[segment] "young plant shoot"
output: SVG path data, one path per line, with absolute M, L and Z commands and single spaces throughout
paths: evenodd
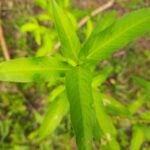
M 117 20 L 115 17 L 115 12 L 108 13 L 98 23 L 86 41 L 82 45 L 68 17 L 60 6 L 56 2 L 55 0 L 51 0 L 52 13 L 55 25 L 61 44 L 61 48 L 59 52 L 50 57 L 46 56 L 29 58 L 20 58 L 0 63 L 0 81 L 23 82 L 51 82 L 55 80 L 60 81 L 64 85 L 53 91 L 57 98 L 57 100 L 52 101 L 45 118 L 41 126 L 34 136 L 42 139 L 55 130 L 64 116 L 69 112 L 71 117 L 71 121 L 75 136 L 77 145 L 79 150 L 93 150 L 93 141 L 96 140 L 105 139 L 108 150 L 120 150 L 119 144 L 116 138 L 117 132 L 115 127 L 112 121 L 106 113 L 105 109 L 102 103 L 103 95 L 96 89 L 105 78 L 110 71 L 110 70 L 103 71 L 104 77 L 99 74 L 97 76 L 95 69 L 98 63 L 99 62 L 110 57 L 112 53 L 122 48 L 127 44 L 137 38 L 150 31 L 150 8 L 145 8 L 126 14 Z M 122 115 L 128 115 L 129 112 L 120 104 L 119 104 L 113 100 L 111 102 L 117 105 L 115 111 L 117 111 L 120 107 Z M 137 129 L 141 135 L 141 128 L 137 127 L 135 130 Z M 134 140 L 131 145 L 134 145 Z M 109 105 L 108 109 L 112 107 Z

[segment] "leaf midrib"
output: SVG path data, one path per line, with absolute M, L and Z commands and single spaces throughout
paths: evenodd
M 56 69 L 55 67 L 54 69 L 52 68 L 48 69 L 50 68 L 43 69 L 45 68 L 40 68 L 42 69 L 30 69 L 18 70 L 20 69 L 14 70 L 15 69 L 11 70 L 5 70 L 1 71 L 0 69 L 0 73 L 11 72 L 20 72 L 18 71 L 26 72 L 39 71 L 64 71 L 69 69 L 65 68 L 67 69 L 63 68 L 65 69 L 59 68 Z
M 77 74 L 78 75 L 77 78 L 77 82 L 78 90 L 77 88 L 78 91 L 80 100 L 79 101 L 81 107 L 80 108 L 81 112 L 81 116 L 82 120 L 81 118 L 82 122 L 82 127 L 83 131 L 82 129 L 83 133 L 83 137 L 84 141 L 86 141 L 86 137 L 85 139 L 86 136 L 86 134 L 85 131 L 86 133 L 84 126 L 85 122 L 84 124 L 84 117 L 83 112 L 84 112 L 82 107 L 83 105 L 82 106 L 82 101 L 80 97 L 81 97 L 82 94 L 80 90 L 79 91 L 80 87 L 80 82 L 79 78 L 80 76 L 78 71 Z M 85 148 L 85 145 L 84 146 Z
M 67 38 L 69 42 L 69 46 L 70 44 L 69 48 L 70 47 L 73 55 L 76 60 L 77 58 L 77 52 L 76 54 L 77 50 L 76 52 L 74 48 L 73 49 L 72 41 L 68 36 Z M 65 32 L 67 33 L 66 30 Z
M 83 120 L 82 122 L 83 122 L 82 126 L 83 130 L 84 131 L 84 119 L 83 111 L 81 105 L 82 107 L 82 103 L 80 97 L 81 97 L 81 93 L 79 89 L 80 89 L 80 84 L 79 80 L 80 82 L 79 77 L 79 73 L 77 71 L 77 76 L 78 74 L 77 79 L 77 83 L 79 96 L 80 101 L 79 99 L 81 113 L 81 117 L 82 119 L 80 120 Z M 84 133 L 83 131 L 84 138 L 85 137 L 85 133 L 84 135 L 85 131 Z
M 77 55 L 75 51 L 74 50 L 73 45 L 70 43 L 72 43 L 69 37 L 68 39 L 68 36 L 66 36 L 66 32 L 67 33 L 64 27 L 64 24 L 62 22 L 63 28 L 62 29 L 65 34 L 66 37 L 67 39 L 69 42 L 68 43 L 70 44 L 68 44 L 70 48 L 75 59 L 77 59 Z M 60 30 L 58 27 L 57 31 L 59 29 Z M 56 17 L 55 18 L 57 21 Z M 59 16 L 58 14 L 57 16 Z M 67 17 L 67 15 L 65 16 Z M 67 18 L 67 19 L 68 19 L 69 18 Z M 61 20 L 61 19 L 60 18 L 60 20 Z

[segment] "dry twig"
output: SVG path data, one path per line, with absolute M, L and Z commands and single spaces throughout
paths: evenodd
M 0 23 L 0 45 L 1 45 L 4 57 L 6 60 L 10 60 L 10 56 L 9 52 L 5 39 L 2 26 Z

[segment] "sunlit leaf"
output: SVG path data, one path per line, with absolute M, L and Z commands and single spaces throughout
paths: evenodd
M 36 23 L 28 23 L 24 24 L 21 28 L 21 32 L 32 32 L 38 29 L 39 27 L 40 26 Z
M 78 68 L 73 68 L 72 70 L 68 71 L 66 79 L 66 85 L 67 93 L 70 105 L 70 109 L 71 117 L 72 124 L 76 135 L 76 138 L 79 150 L 92 150 L 93 129 L 93 127 L 94 123 L 95 124 L 95 117 L 93 106 L 93 101 L 91 85 L 92 80 L 91 73 L 87 70 L 80 67 Z
M 133 114 L 137 112 L 138 110 L 139 108 L 140 110 L 140 106 L 141 108 L 145 101 L 145 96 L 143 95 L 141 96 L 140 96 L 129 105 L 128 108 L 131 114 Z
M 42 8 L 49 11 L 50 13 L 51 11 L 50 7 L 51 9 L 50 5 L 51 6 L 50 4 L 50 0 L 34 0 L 36 3 L 37 4 Z
M 100 33 L 101 36 L 101 32 L 102 32 L 108 29 L 113 25 L 115 21 L 115 17 L 116 15 L 115 11 L 113 11 L 108 13 L 101 19 L 100 20 L 97 24 L 95 28 L 93 28 L 93 30 L 91 34 L 85 43 L 80 51 L 80 56 L 81 58 L 87 55 L 90 49 L 92 49 L 95 41 L 97 37 L 98 38 Z
M 86 27 L 86 38 L 88 38 L 92 32 L 93 28 L 93 25 L 92 20 L 89 19 L 87 22 Z
M 61 85 L 57 87 L 50 93 L 49 97 L 50 101 L 54 101 L 65 89 L 65 86 L 63 85 Z
M 97 74 L 94 78 L 92 83 L 92 87 L 95 88 L 99 86 L 101 86 L 102 83 L 105 82 L 105 81 L 112 71 L 112 67 L 110 66 L 108 66 L 106 67 L 99 72 Z
M 102 102 L 105 107 L 106 112 L 107 112 L 112 115 L 116 115 L 119 116 L 117 115 L 125 117 L 129 116 L 128 117 L 130 116 L 130 112 L 127 107 L 128 106 L 125 106 L 121 103 L 112 97 L 105 94 L 100 94 L 102 99 Z
M 62 62 L 52 57 L 36 57 L 34 58 L 21 58 L 8 61 L 1 63 L 0 64 L 0 80 L 3 81 L 23 82 L 28 82 L 49 81 L 53 78 L 55 77 L 55 78 L 61 73 L 62 73 L 67 70 L 67 66 Z
M 102 99 L 100 94 L 98 92 L 94 92 L 94 106 L 96 111 L 96 115 L 98 122 L 99 125 L 103 133 L 104 137 L 103 137 L 105 141 L 105 143 L 109 145 L 110 149 L 111 150 L 119 150 L 120 148 L 120 147 L 116 139 L 117 132 L 115 126 L 114 126 L 112 121 L 105 111 L 104 107 L 102 103 Z
M 49 135 L 53 133 L 56 128 L 57 128 L 60 123 L 60 122 L 66 114 L 68 112 L 69 108 L 69 104 L 67 99 L 66 96 L 61 94 L 61 96 L 56 100 L 51 103 L 50 104 L 43 120 L 39 129 L 36 133 L 36 136 L 40 139 L 42 139 Z
M 91 48 L 91 46 L 87 46 L 85 45 L 86 48 L 82 49 L 83 52 L 87 59 L 90 60 L 100 61 L 107 58 L 111 56 L 112 53 L 121 48 L 134 39 L 140 36 L 149 31 L 150 31 L 149 25 L 150 23 L 150 10 L 149 8 L 145 8 L 145 9 L 138 10 L 125 15 L 118 20 L 109 30 L 107 29 L 99 33 L 99 35 L 94 39 L 94 43 Z M 89 45 L 88 41 L 87 44 L 88 45 Z M 88 54 L 87 52 L 88 50 Z
M 145 126 L 147 125 L 144 126 L 143 124 L 143 133 L 145 137 L 145 141 L 150 141 L 150 126 Z
M 140 150 L 142 145 L 144 141 L 144 136 L 143 132 L 139 126 L 135 126 L 133 129 L 133 131 L 131 143 L 130 149 L 133 150 Z
M 98 23 L 97 24 L 92 33 L 91 37 L 94 38 L 95 38 L 95 35 L 99 35 L 99 33 L 100 33 L 106 29 L 110 27 L 115 23 L 116 19 L 116 11 L 111 11 L 107 13 L 103 16 L 102 17 Z
M 144 79 L 144 78 L 137 76 L 132 76 L 133 81 L 139 85 L 140 87 L 144 89 L 144 92 L 147 96 L 148 97 L 150 98 L 149 91 L 150 93 L 150 81 Z
M 71 59 L 75 61 L 77 60 L 77 56 L 80 49 L 80 43 L 78 38 L 76 34 L 72 24 L 70 20 L 68 18 L 67 14 L 65 14 L 65 13 L 57 4 L 55 0 L 52 0 L 52 4 L 54 20 L 59 37 L 62 45 L 62 52 L 66 58 Z

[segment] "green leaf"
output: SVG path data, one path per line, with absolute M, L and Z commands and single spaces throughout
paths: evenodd
M 133 129 L 133 133 L 132 138 L 130 149 L 133 150 L 140 150 L 141 147 L 143 143 L 145 138 L 144 137 L 143 131 L 142 130 L 139 126 L 135 126 Z
M 103 137 L 105 142 L 104 143 L 108 144 L 110 148 L 110 150 L 120 150 L 120 147 L 116 139 L 117 132 L 115 126 L 114 126 L 112 121 L 107 114 L 106 115 L 105 109 L 102 103 L 102 99 L 100 94 L 98 92 L 94 92 L 94 105 L 96 112 L 96 116 L 100 127 L 103 133 L 104 137 Z
M 145 101 L 145 96 L 143 95 L 141 96 L 140 96 L 128 106 L 128 109 L 132 115 L 138 111 L 139 108 L 140 110 L 140 106 L 141 108 Z
M 140 113 L 140 118 L 144 119 L 145 120 L 150 121 L 150 111 L 147 111 L 145 112 L 141 114 Z
M 102 69 L 99 73 L 98 71 L 98 75 L 95 76 L 93 80 L 92 85 L 93 88 L 98 88 L 96 87 L 101 86 L 101 84 L 105 82 L 105 81 L 108 77 L 112 71 L 112 67 L 110 66 L 105 67 L 103 70 Z
M 57 87 L 52 91 L 51 92 L 49 96 L 49 100 L 52 102 L 53 101 L 65 90 L 65 86 L 64 85 L 60 85 Z
M 35 109 L 33 109 L 32 112 L 35 118 L 36 122 L 41 124 L 43 120 L 43 116 Z
M 94 39 L 96 34 L 97 35 L 103 31 L 110 27 L 115 23 L 116 15 L 116 11 L 111 11 L 107 13 L 102 17 L 104 18 L 101 18 L 99 22 L 97 24 L 95 28 L 92 33 L 91 38 L 93 36 Z
M 101 140 L 101 149 L 99 150 L 103 149 L 101 150 L 120 150 L 120 148 L 119 144 L 116 140 L 115 138 L 110 138 L 110 137 L 109 133 L 108 135 L 105 135 L 107 136 L 102 139 Z
M 116 135 L 116 130 L 111 120 L 106 113 L 104 107 L 102 103 L 102 99 L 100 94 L 98 92 L 94 92 L 94 104 L 96 112 L 97 117 L 99 124 L 102 129 L 104 133 L 108 133 L 114 135 Z
M 86 24 L 86 33 L 85 31 L 86 35 L 86 39 L 87 38 L 91 35 L 93 28 L 93 23 L 91 19 L 89 19 Z
M 100 36 L 98 35 L 102 33 L 101 32 L 106 30 L 110 28 L 114 24 L 115 20 L 116 13 L 114 12 L 116 11 L 112 11 L 108 13 L 101 19 L 100 20 L 96 26 L 87 40 L 83 46 L 80 52 L 80 55 L 79 53 L 80 58 L 84 58 L 88 53 L 91 48 L 92 48 L 96 38 Z
M 38 135 L 39 139 L 42 139 L 49 135 L 53 133 L 56 128 L 57 128 L 60 123 L 60 122 L 66 114 L 68 112 L 69 108 L 69 104 L 67 99 L 66 96 L 61 94 L 61 96 L 56 100 L 51 103 L 50 103 L 47 113 L 46 113 L 43 121 L 38 131 L 37 132 L 37 137 Z
M 86 52 L 81 52 L 87 55 L 87 57 L 85 57 L 89 60 L 91 60 L 100 61 L 109 57 L 114 52 L 119 49 L 123 47 L 128 43 L 134 39 L 140 36 L 149 31 L 150 31 L 149 25 L 150 23 L 150 10 L 149 8 L 145 8 L 137 11 L 135 11 L 125 15 L 118 20 L 109 30 L 107 29 L 99 33 L 92 46 L 84 46 L 88 49 L 84 49 L 82 50 Z M 88 42 L 85 44 L 89 45 Z M 87 50 L 89 53 L 87 54 Z
M 34 0 L 36 3 L 37 4 L 42 8 L 49 11 L 50 12 L 51 11 L 50 7 L 51 5 L 50 4 L 50 0 Z
M 49 81 L 54 78 L 55 78 L 68 69 L 66 65 L 62 62 L 53 57 L 36 57 L 34 58 L 21 58 L 8 61 L 1 63 L 0 64 L 0 81 L 4 81 L 23 82 L 36 82 L 40 81 L 44 82 L 45 81 Z
M 51 16 L 46 13 L 42 13 L 41 15 L 40 13 L 38 17 L 39 21 L 52 21 L 52 20 Z
M 73 27 L 74 31 L 78 29 L 78 24 L 77 20 L 74 15 L 74 14 L 69 11 L 66 11 L 66 15 L 67 15 L 69 20 L 72 24 L 72 29 Z
M 126 106 L 125 106 L 121 103 L 112 97 L 105 94 L 100 94 L 102 99 L 102 102 L 105 107 L 106 112 L 107 112 L 112 115 L 116 115 L 119 116 L 117 115 L 124 117 L 128 117 L 130 116 L 130 112 Z
M 144 97 L 145 97 L 145 101 L 148 100 L 150 100 L 150 93 L 149 95 L 150 87 L 150 81 L 149 80 L 145 80 L 144 78 L 137 76 L 132 76 L 133 81 L 139 85 L 142 89 Z
M 150 90 L 150 81 L 144 79 L 138 76 L 133 76 L 132 79 L 139 85 L 147 91 L 147 94 Z
M 67 14 L 65 14 L 65 12 L 59 7 L 55 1 L 56 0 L 52 0 L 52 8 L 53 12 L 54 20 L 59 37 L 62 45 L 62 52 L 66 58 L 71 59 L 75 61 L 77 61 L 77 56 L 80 49 L 80 43 L 78 38 L 75 32 L 75 29 L 74 29 L 72 24 L 70 20 L 68 18 Z
M 143 125 L 142 128 L 144 136 L 146 141 L 150 141 L 150 126 Z
M 69 71 L 68 72 L 66 78 L 66 88 L 69 101 L 70 105 L 71 120 L 76 136 L 77 143 L 79 150 L 91 150 L 92 148 L 93 131 L 93 127 L 95 123 L 96 120 L 94 116 L 93 100 L 92 93 L 91 85 L 92 79 L 91 73 L 87 70 L 83 68 L 77 67 L 79 68 L 74 68 Z
M 57 0 L 58 4 L 62 7 L 65 8 L 69 8 L 71 4 L 71 1 L 69 0 Z
M 39 25 L 36 23 L 27 23 L 23 25 L 20 30 L 22 31 L 20 32 L 31 32 L 35 31 L 39 29 Z

